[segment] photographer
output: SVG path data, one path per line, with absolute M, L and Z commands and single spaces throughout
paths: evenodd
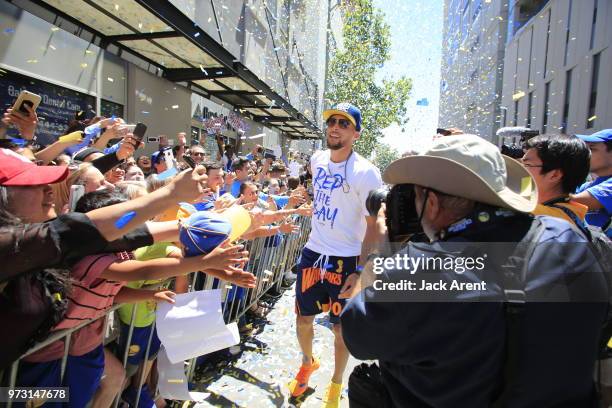
M 380 399 L 370 406 L 425 407 L 597 407 L 593 376 L 602 322 L 606 319 L 608 293 L 602 268 L 597 264 L 584 238 L 565 221 L 545 216 L 533 218 L 529 214 L 538 202 L 532 179 L 524 168 L 501 155 L 495 145 L 473 135 L 443 137 L 424 154 L 395 160 L 386 170 L 383 179 L 397 188 L 413 188 L 413 201 L 393 203 L 393 191 L 387 198 L 387 225 L 418 222 L 432 243 L 412 243 L 397 253 L 427 265 L 430 259 L 458 260 L 451 248 L 457 245 L 476 253 L 490 252 L 479 275 L 476 266 L 432 270 L 420 266 L 410 271 L 397 265 L 385 269 L 376 277 L 384 284 L 420 279 L 425 283 L 458 281 L 471 284 L 487 282 L 475 291 L 431 290 L 422 292 L 379 290 L 372 284 L 348 303 L 341 317 L 344 340 L 351 354 L 362 360 L 379 359 L 382 395 L 387 394 L 387 401 Z M 349 383 L 349 393 L 362 390 Z M 402 205 L 403 211 L 389 210 Z M 403 214 L 402 221 L 392 217 Z M 373 265 L 382 265 L 375 257 Z

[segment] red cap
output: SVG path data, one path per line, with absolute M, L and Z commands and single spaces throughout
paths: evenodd
M 36 186 L 56 183 L 65 179 L 68 175 L 68 168 L 64 166 L 38 166 L 28 160 L 24 157 L 8 149 L 0 149 L 0 185 L 7 186 Z

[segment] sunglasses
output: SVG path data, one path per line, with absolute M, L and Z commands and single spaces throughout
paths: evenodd
M 337 124 L 340 128 L 345 129 L 347 129 L 351 123 L 348 119 L 343 119 L 329 118 L 326 122 L 327 127 L 332 127 L 336 125 Z

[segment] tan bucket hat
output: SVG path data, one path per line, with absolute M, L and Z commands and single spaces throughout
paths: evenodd
M 496 146 L 476 135 L 464 134 L 465 135 L 447 136 L 436 140 L 434 145 L 427 151 L 419 155 L 401 158 L 391 163 L 383 173 L 383 180 L 390 184 L 413 184 L 434 189 L 446 194 L 465 198 L 490 205 L 507 208 L 522 212 L 532 212 L 537 205 L 538 197 L 535 182 L 527 170 L 517 161 L 501 154 Z

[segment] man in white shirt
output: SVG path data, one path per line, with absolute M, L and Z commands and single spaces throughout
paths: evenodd
M 366 224 L 375 225 L 376 217 L 369 217 L 365 204 L 369 191 L 382 187 L 380 172 L 370 162 L 352 150 L 353 144 L 359 138 L 361 129 L 361 114 L 358 108 L 348 103 L 342 103 L 322 113 L 327 125 L 326 129 L 328 150 L 318 151 L 311 157 L 312 181 L 314 197 L 313 204 L 312 229 L 307 243 L 304 248 L 299 262 L 296 286 L 297 337 L 303 356 L 299 372 L 289 385 L 292 397 L 297 397 L 307 390 L 309 377 L 321 364 L 312 354 L 313 328 L 314 317 L 320 313 L 329 311 L 334 333 L 335 369 L 324 399 L 324 407 L 338 407 L 342 390 L 342 379 L 349 355 L 343 339 L 339 321 L 339 316 L 346 300 L 354 291 L 359 275 L 359 259 L 366 259 L 370 238 L 366 233 Z
M 290 176 L 293 177 L 299 177 L 301 172 L 302 166 L 297 160 L 296 153 L 290 150 L 289 155 L 289 166 Z

